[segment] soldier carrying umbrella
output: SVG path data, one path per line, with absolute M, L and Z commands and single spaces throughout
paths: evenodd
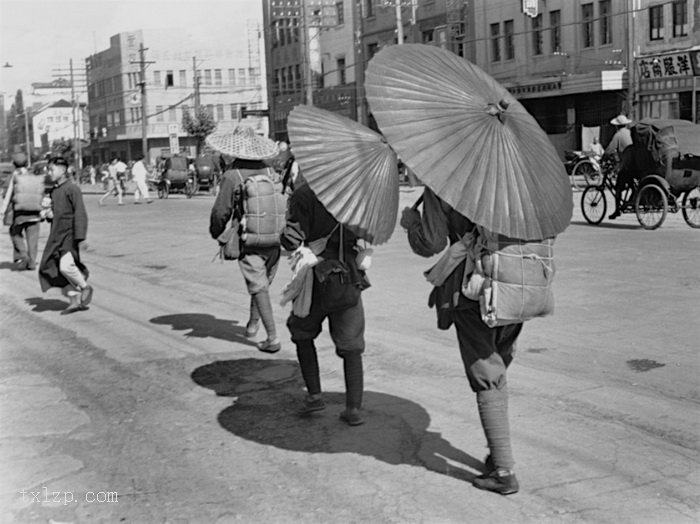
M 515 320 L 504 325 L 489 326 L 471 287 L 484 275 L 476 270 L 483 257 L 471 258 L 481 231 L 489 230 L 495 238 L 522 239 L 511 242 L 519 249 L 528 247 L 524 241 L 549 239 L 564 230 L 570 221 L 572 210 L 571 192 L 564 169 L 550 141 L 534 119 L 504 88 L 479 68 L 454 54 L 433 46 L 409 44 L 385 48 L 370 61 L 366 81 L 367 96 L 374 116 L 390 145 L 425 185 L 422 216 L 415 207 L 403 210 L 401 225 L 407 230 L 410 247 L 419 255 L 428 257 L 441 252 L 450 245 L 436 265 L 426 275 L 434 286 L 429 303 L 436 308 L 440 330 L 455 325 L 461 357 L 471 389 L 475 392 L 481 421 L 490 452 L 485 462 L 484 474 L 472 480 L 476 487 L 505 495 L 516 493 L 520 488 L 513 469 L 514 461 L 510 440 L 506 370 L 513 360 L 515 343 L 522 328 L 522 321 Z
M 315 341 L 320 333 L 324 319 L 328 318 L 330 333 L 338 356 L 342 358 L 346 389 L 346 409 L 340 413 L 341 420 L 352 426 L 362 424 L 363 372 L 362 355 L 365 349 L 364 331 L 365 322 L 361 291 L 370 286 L 361 263 L 358 239 L 378 244 L 387 241 L 395 227 L 398 203 L 398 178 L 396 156 L 379 135 L 348 119 L 314 107 L 298 106 L 289 115 L 289 130 L 292 148 L 302 171 L 290 200 L 286 225 L 281 236 L 282 246 L 289 250 L 315 259 L 312 271 L 307 274 L 313 290 L 306 295 L 307 303 L 303 305 L 304 293 L 296 297 L 293 311 L 287 322 L 308 394 L 298 413 L 305 416 L 324 409 Z M 393 212 L 384 213 L 386 203 Z

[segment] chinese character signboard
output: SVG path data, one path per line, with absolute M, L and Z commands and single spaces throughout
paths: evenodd
M 700 75 L 700 64 L 698 56 L 700 55 L 696 50 L 692 52 L 685 52 L 641 58 L 637 60 L 638 71 L 641 80 L 654 79 L 667 79 Z
M 538 0 L 523 0 L 522 5 L 523 13 L 535 19 L 538 15 Z

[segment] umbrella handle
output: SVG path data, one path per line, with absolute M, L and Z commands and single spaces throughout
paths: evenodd
M 420 205 L 421 205 L 424 199 L 424 195 L 421 195 L 413 205 L 410 209 L 417 210 Z

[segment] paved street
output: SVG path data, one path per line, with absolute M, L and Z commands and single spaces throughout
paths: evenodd
M 574 222 L 557 241 L 556 313 L 526 324 L 509 378 L 511 423 L 520 493 L 507 497 L 477 490 L 469 484 L 487 452 L 474 398 L 464 377 L 453 331 L 437 331 L 434 311 L 426 307 L 429 288 L 421 274 L 432 262 L 412 255 L 400 227 L 387 245 L 377 248 L 369 275 L 373 285 L 364 295 L 368 346 L 365 362 L 367 424 L 350 429 L 336 418 L 343 405 L 343 369 L 326 333 L 318 342 L 322 381 L 331 404 L 324 414 L 303 421 L 292 414 L 304 390 L 278 298 L 291 273 L 283 260 L 272 293 L 284 349 L 276 355 L 261 354 L 244 337 L 248 298 L 236 263 L 211 262 L 217 248 L 206 232 L 212 197 L 203 193 L 189 201 L 180 195 L 145 205 L 98 205 L 98 195 L 85 195 L 90 220 L 86 260 L 96 292 L 89 311 L 61 317 L 66 302 L 57 291 L 42 296 L 35 273 L 10 271 L 11 247 L 6 230 L 0 237 L 2 348 L 0 352 L 0 522 L 277 523 L 692 523 L 700 521 L 700 322 L 700 233 L 672 214 L 658 231 L 642 231 L 631 214 L 596 228 L 584 224 L 576 198 Z M 402 188 L 401 205 L 410 205 L 419 194 Z M 49 229 L 43 226 L 42 247 Z

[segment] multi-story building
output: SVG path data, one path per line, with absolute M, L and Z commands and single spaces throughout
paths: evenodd
M 41 153 L 47 153 L 55 140 L 62 140 L 71 141 L 75 139 L 84 140 L 87 123 L 87 116 L 84 103 L 76 105 L 74 114 L 73 104 L 69 100 L 61 99 L 56 102 L 47 104 L 33 111 L 31 120 L 32 124 L 34 149 Z
M 294 105 L 311 101 L 306 85 L 312 86 L 314 104 L 324 107 L 320 89 L 330 86 L 350 55 L 360 67 L 353 67 L 358 120 L 375 127 L 364 96 L 364 71 L 370 58 L 385 46 L 413 42 L 440 46 L 474 62 L 504 85 L 536 118 L 560 152 L 587 146 L 582 137 L 584 130 L 606 142 L 614 130 L 607 124 L 620 112 L 637 119 L 645 116 L 698 119 L 698 71 L 700 67 L 700 7 L 689 0 L 418 0 L 265 0 L 266 45 L 275 131 L 280 138 L 286 131 L 286 116 Z M 317 37 L 308 26 L 308 41 L 300 25 L 305 19 L 297 13 L 330 9 L 339 3 L 346 17 L 356 17 L 340 29 L 325 27 Z M 321 56 L 320 65 L 314 61 L 317 54 Z M 316 80 L 319 68 L 323 82 Z
M 238 125 L 248 125 L 262 135 L 268 132 L 265 80 L 261 74 L 261 37 L 256 21 L 248 24 L 247 48 L 220 40 L 215 43 L 200 41 L 188 33 L 171 30 L 141 30 L 113 35 L 109 48 L 86 58 L 91 136 L 91 154 L 93 162 L 103 162 L 116 155 L 127 161 L 141 153 L 144 139 L 142 122 L 145 90 L 146 138 L 149 161 L 178 152 L 190 156 L 196 155 L 197 138 L 187 135 L 182 127 L 183 113 L 192 109 L 198 104 L 205 107 L 216 122 L 218 130 L 231 129 Z M 142 89 L 141 68 L 145 71 L 145 89 Z
M 358 73 L 362 73 L 362 68 L 358 68 L 360 47 L 356 37 L 359 5 L 353 0 L 264 0 L 263 13 L 268 84 L 268 98 L 270 102 L 272 137 L 287 141 L 287 116 L 294 106 L 307 103 L 340 113 L 354 120 L 358 120 Z
M 666 2 L 647 0 L 635 0 L 632 26 L 634 46 L 635 75 L 634 80 L 635 103 L 635 118 L 678 118 L 700 122 L 700 98 L 698 94 L 700 87 L 700 3 L 687 0 L 677 0 Z

